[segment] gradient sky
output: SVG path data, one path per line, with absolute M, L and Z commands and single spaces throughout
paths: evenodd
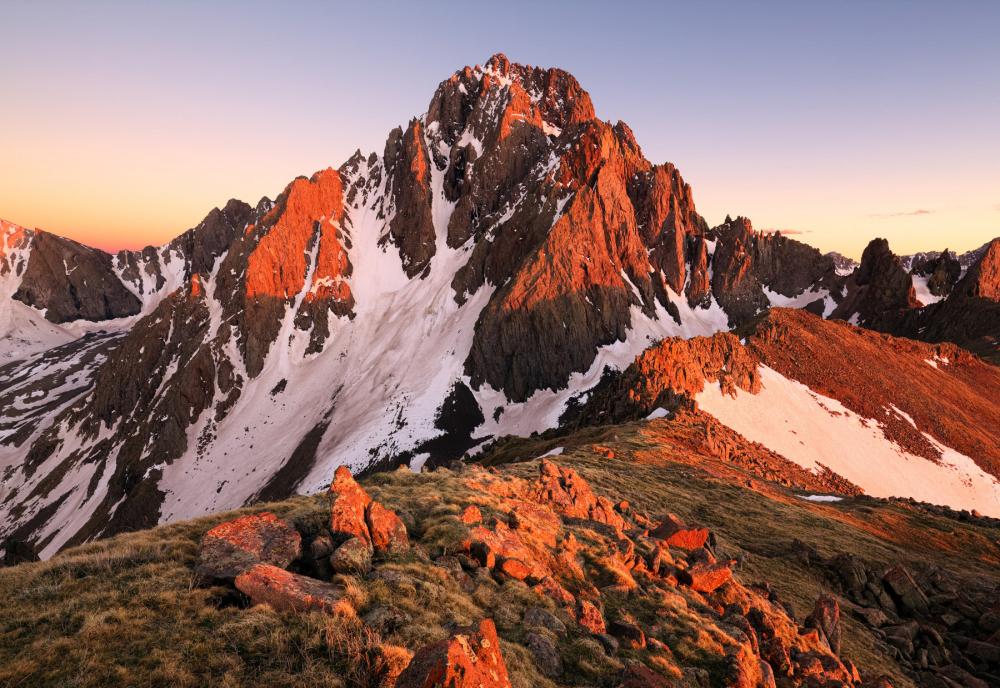
M 672 3 L 587 2 L 257 3 L 115 2 L 68 3 L 0 1 L 4 56 L 0 63 L 0 217 L 110 249 L 162 242 L 198 223 L 208 210 L 234 196 L 255 203 L 263 194 L 274 198 L 293 177 L 343 162 L 355 149 L 382 151 L 387 131 L 425 109 L 437 84 L 457 69 L 503 51 L 514 61 L 566 68 L 590 91 L 599 117 L 629 122 L 649 160 L 674 162 L 692 185 L 698 210 L 714 225 L 728 213 L 748 215 L 756 227 L 795 230 L 811 244 L 857 257 L 871 236 L 886 236 L 895 251 L 974 248 L 1000 232 L 1000 2 L 792 2 Z

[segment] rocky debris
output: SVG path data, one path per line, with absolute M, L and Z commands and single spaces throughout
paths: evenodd
M 650 532 L 650 536 L 664 541 L 668 546 L 689 550 L 696 550 L 703 547 L 709 539 L 709 530 L 705 528 L 689 528 L 676 514 L 668 514 L 660 524 Z
M 959 686 L 993 685 L 1000 669 L 1000 635 L 1000 607 L 993 607 L 996 591 L 969 579 L 961 583 L 953 576 L 939 571 L 917 572 L 898 564 L 882 571 L 853 554 L 842 554 L 826 559 L 818 556 L 810 557 L 809 564 L 824 569 L 832 581 L 843 590 L 853 614 L 870 630 L 878 646 L 915 677 L 918 684 L 944 688 Z M 822 632 L 833 648 L 840 631 L 827 629 L 835 619 L 834 598 L 823 595 L 805 624 Z M 991 613 L 996 615 L 996 623 L 990 623 Z M 863 685 L 882 685 L 875 681 Z
M 805 628 L 816 628 L 822 635 L 833 653 L 839 655 L 841 650 L 840 605 L 836 598 L 825 593 L 817 599 L 814 609 L 805 622 Z
M 368 494 L 355 480 L 346 466 L 339 466 L 335 472 L 335 477 L 330 489 L 333 500 L 331 507 L 331 531 L 336 539 L 355 538 L 371 543 L 375 551 L 382 553 L 404 551 L 409 545 L 406 527 L 399 515 L 373 500 Z
M 202 540 L 196 574 L 203 579 L 231 580 L 253 565 L 261 563 L 285 568 L 301 555 L 301 536 L 291 524 L 269 512 L 244 516 L 221 524 L 208 531 Z
M 480 622 L 477 626 L 459 630 L 449 638 L 427 646 L 417 651 L 412 660 L 396 681 L 396 688 L 510 688 L 510 682 L 493 621 L 488 619 Z
M 574 470 L 560 466 L 544 459 L 539 466 L 540 476 L 531 489 L 530 497 L 553 508 L 556 512 L 564 516 L 594 520 L 620 530 L 627 527 L 626 521 L 615 511 L 613 504 L 608 499 L 594 495 L 589 486 Z
M 248 596 L 254 604 L 267 604 L 278 611 L 303 612 L 317 611 L 334 614 L 353 614 L 353 609 L 348 601 L 344 599 L 342 591 L 335 586 L 304 576 L 292 573 L 281 568 L 268 564 L 256 564 L 236 577 L 235 582 L 236 588 Z

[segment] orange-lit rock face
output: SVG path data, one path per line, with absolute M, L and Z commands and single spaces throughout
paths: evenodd
M 349 269 L 349 262 L 337 236 L 337 229 L 344 218 L 342 182 L 339 173 L 329 168 L 315 174 L 311 179 L 298 178 L 288 186 L 278 203 L 263 219 L 261 224 L 267 231 L 249 257 L 246 278 L 246 293 L 248 297 L 267 296 L 290 300 L 303 290 L 308 269 L 307 261 L 318 229 L 319 233 L 319 245 L 312 285 L 318 285 L 317 293 L 344 298 L 350 295 L 349 286 L 340 282 Z
M 236 577 L 235 584 L 238 589 L 249 597 L 256 604 L 267 604 L 277 611 L 298 612 L 302 613 L 316 611 L 332 614 L 353 615 L 353 610 L 348 601 L 343 598 L 341 589 L 327 583 L 290 572 L 268 564 L 258 564 Z
M 970 289 L 971 295 L 1000 302 L 1000 239 L 994 239 L 988 246 L 983 256 L 975 267 L 976 272 L 974 276 L 975 282 L 972 289 Z

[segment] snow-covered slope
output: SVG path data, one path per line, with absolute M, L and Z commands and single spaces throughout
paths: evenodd
M 947 505 L 957 509 L 977 510 L 989 516 L 1000 517 L 1000 481 L 982 469 L 970 458 L 925 435 L 942 454 L 936 462 L 908 452 L 887 438 L 878 424 L 853 412 L 837 400 L 819 394 L 797 381 L 789 379 L 764 365 L 761 369 L 761 392 L 754 394 L 740 389 L 733 395 L 723 393 L 718 384 L 708 384 L 696 398 L 699 407 L 738 432 L 808 469 L 818 470 L 825 467 L 853 482 L 870 495 L 880 497 L 908 497 L 927 502 Z

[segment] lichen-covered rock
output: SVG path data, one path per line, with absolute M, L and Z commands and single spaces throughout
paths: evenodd
M 482 621 L 476 626 L 458 631 L 449 638 L 427 646 L 417 651 L 410 663 L 397 679 L 396 688 L 510 688 L 510 682 L 493 621 L 488 619 Z
M 372 501 L 368 506 L 366 512 L 366 521 L 372 544 L 376 552 L 384 553 L 405 551 L 409 546 L 409 541 L 406 526 L 396 513 L 386 508 L 376 501 Z
M 658 527 L 650 532 L 650 536 L 663 540 L 668 546 L 691 550 L 697 550 L 705 545 L 709 537 L 709 532 L 707 528 L 696 528 L 688 527 L 676 514 L 668 514 Z
M 352 537 L 337 547 L 330 557 L 330 565 L 336 573 L 351 575 L 366 575 L 372 568 L 373 548 L 371 542 L 357 537 Z
M 335 472 L 335 476 L 330 488 L 330 493 L 334 500 L 331 507 L 331 522 L 330 529 L 335 539 L 341 541 L 354 537 L 370 542 L 371 540 L 366 517 L 367 508 L 372 501 L 370 496 L 355 480 L 346 466 L 339 466 Z
M 278 611 L 306 612 L 319 611 L 330 613 L 349 614 L 353 613 L 353 609 L 339 588 L 312 578 L 296 574 L 268 564 L 257 564 L 236 577 L 235 582 L 237 589 L 244 593 L 256 604 L 267 604 Z
M 196 574 L 203 579 L 232 579 L 256 563 L 264 563 L 284 568 L 301 555 L 301 536 L 291 524 L 269 512 L 244 516 L 221 524 L 208 531 L 202 540 Z

